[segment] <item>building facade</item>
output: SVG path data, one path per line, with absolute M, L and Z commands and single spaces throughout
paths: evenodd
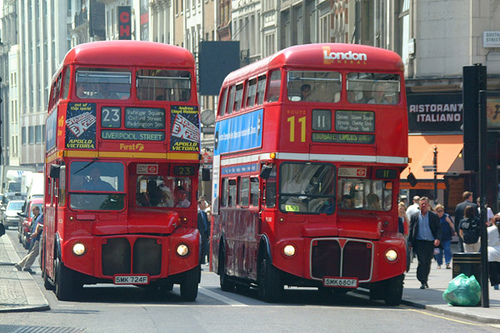
M 34 0 L 11 1 L 5 0 L 2 7 L 2 43 L 0 47 L 0 73 L 2 77 L 1 94 L 4 101 L 1 105 L 2 163 L 42 166 L 44 153 L 44 127 L 49 84 L 52 76 L 64 55 L 71 47 L 84 42 L 119 38 L 118 21 L 118 6 L 129 6 L 131 10 L 131 38 L 171 44 L 187 48 L 197 57 L 200 41 L 240 41 L 240 65 L 253 62 L 292 45 L 323 42 L 333 42 L 366 44 L 393 50 L 401 55 L 405 64 L 410 125 L 410 155 L 412 162 L 403 176 L 413 172 L 419 181 L 418 186 L 404 185 L 407 196 L 416 194 L 428 195 L 449 206 L 454 206 L 459 193 L 465 189 L 473 189 L 476 183 L 475 174 L 464 169 L 461 161 L 462 143 L 462 67 L 478 63 L 487 66 L 488 75 L 489 107 L 495 109 L 500 101 L 500 73 L 500 3 L 489 0 L 233 0 Z M 495 158 L 490 164 L 495 169 L 488 195 L 492 205 L 497 203 L 498 177 L 497 129 L 494 124 L 489 131 Z M 216 109 L 216 98 L 212 96 L 200 96 L 201 111 Z M 438 176 L 424 171 L 423 167 L 433 163 L 436 150 Z M 207 130 L 202 137 L 202 148 L 210 150 L 211 134 Z

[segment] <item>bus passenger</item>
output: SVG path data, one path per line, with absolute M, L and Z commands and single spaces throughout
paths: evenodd
M 183 186 L 178 186 L 175 191 L 174 193 L 176 202 L 175 207 L 187 208 L 188 207 L 192 204 L 190 202 L 187 198 L 187 192 Z
M 354 200 L 351 195 L 343 195 L 342 198 L 340 205 L 341 205 L 341 208 L 346 209 L 354 209 Z
M 89 179 L 88 183 L 84 185 L 84 189 L 88 191 L 115 191 L 115 190 L 112 185 L 107 182 L 102 180 L 101 177 L 101 171 L 98 166 L 93 166 L 90 170 L 88 175 Z
M 301 87 L 301 101 L 305 101 L 308 100 L 308 99 L 311 94 L 311 85 L 307 84 L 303 84 Z
M 381 210 L 381 208 L 380 199 L 378 195 L 374 193 L 371 193 L 366 197 L 368 206 L 367 209 L 372 210 Z
M 116 92 L 112 91 L 112 87 L 110 83 L 107 81 L 102 81 L 100 85 L 99 86 L 99 91 L 95 96 L 95 98 L 102 99 L 120 99 L 120 98 Z
M 384 86 L 379 84 L 375 84 L 373 91 L 373 98 L 367 103 L 370 104 L 388 104 L 388 102 L 385 96 L 385 88 Z
M 80 83 L 78 84 L 77 85 L 77 97 L 83 99 L 88 98 L 90 97 L 88 93 L 86 93 L 90 90 L 87 88 L 89 88 L 88 84 L 84 83 Z

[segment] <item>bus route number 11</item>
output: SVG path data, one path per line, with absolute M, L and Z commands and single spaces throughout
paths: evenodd
M 297 119 L 297 122 L 295 116 L 290 116 L 292 117 L 287 118 L 287 122 L 290 123 L 290 142 L 295 142 L 295 132 L 297 126 L 300 133 L 300 142 L 306 142 L 306 117 L 301 117 Z

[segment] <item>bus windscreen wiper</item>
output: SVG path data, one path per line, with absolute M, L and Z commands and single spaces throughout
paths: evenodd
M 72 174 L 76 174 L 85 169 L 91 165 L 98 160 L 98 158 L 94 158 L 94 159 L 84 166 Z

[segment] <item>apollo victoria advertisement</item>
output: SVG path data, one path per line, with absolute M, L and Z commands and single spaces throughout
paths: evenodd
M 96 103 L 68 103 L 67 110 L 67 114 L 65 123 L 66 127 L 66 138 L 65 147 L 69 149 L 96 149 Z
M 171 133 L 170 148 L 172 151 L 195 152 L 199 152 L 200 138 L 200 130 L 198 108 L 194 106 L 171 106 Z

